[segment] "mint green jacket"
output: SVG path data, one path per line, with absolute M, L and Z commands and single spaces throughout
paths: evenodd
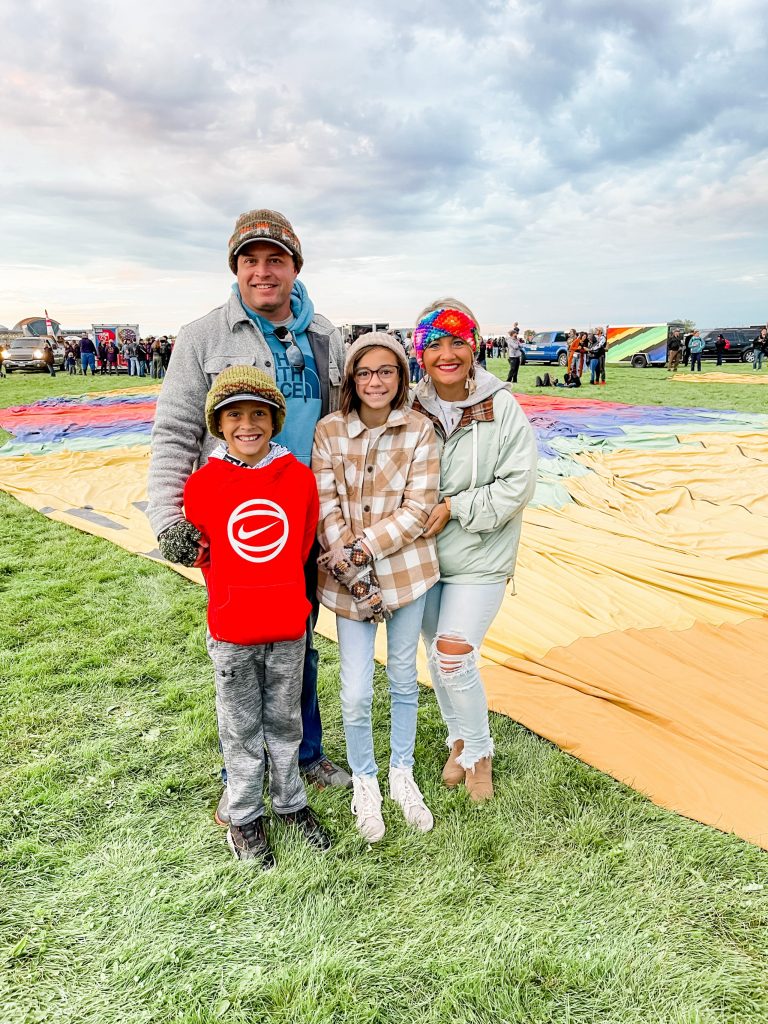
M 455 405 L 463 411 L 460 423 L 447 438 L 439 418 L 439 408 L 432 383 L 424 379 L 415 390 L 413 406 L 434 421 L 441 451 L 440 498 L 450 497 L 451 518 L 436 540 L 442 581 L 452 583 L 503 583 L 513 577 L 520 537 L 522 512 L 535 490 L 537 458 L 535 435 L 523 411 L 507 386 L 491 374 L 477 366 L 475 393 Z

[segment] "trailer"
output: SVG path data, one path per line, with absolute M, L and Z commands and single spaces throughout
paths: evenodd
M 130 343 L 137 343 L 140 339 L 139 324 L 116 324 L 92 324 L 91 337 L 97 347 L 101 343 L 112 341 L 116 343 L 118 348 L 118 370 L 128 371 L 128 363 L 123 353 L 123 348 Z
M 606 363 L 630 365 L 634 367 L 665 366 L 668 340 L 670 331 L 676 327 L 682 328 L 682 323 L 671 323 L 609 326 L 606 333 L 607 342 Z

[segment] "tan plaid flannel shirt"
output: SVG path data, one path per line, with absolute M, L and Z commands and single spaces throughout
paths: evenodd
M 440 578 L 435 541 L 422 536 L 427 519 L 438 498 L 440 467 L 435 431 L 428 419 L 410 409 L 393 410 L 384 427 L 367 428 L 354 410 L 348 417 L 336 411 L 317 423 L 311 465 L 316 475 L 320 501 L 318 537 L 323 550 L 350 543 L 361 536 L 372 553 L 385 604 L 391 611 L 408 604 L 426 592 Z M 347 618 L 360 619 L 350 593 L 329 574 L 320 568 L 318 597 L 327 608 Z

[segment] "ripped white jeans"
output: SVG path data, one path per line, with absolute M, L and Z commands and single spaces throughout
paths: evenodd
M 448 729 L 447 743 L 450 748 L 457 739 L 464 739 L 464 749 L 457 761 L 466 769 L 471 769 L 478 759 L 493 755 L 493 742 L 490 735 L 487 702 L 477 663 L 479 648 L 502 603 L 506 588 L 506 583 L 477 584 L 447 583 L 441 581 L 434 585 L 427 594 L 422 627 L 422 633 L 428 653 L 430 674 L 442 716 Z M 467 654 L 442 654 L 438 648 L 441 639 L 461 643 L 473 649 Z

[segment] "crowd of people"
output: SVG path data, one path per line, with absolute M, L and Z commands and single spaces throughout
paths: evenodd
M 224 787 L 215 814 L 235 858 L 269 869 L 276 862 L 269 834 L 274 826 L 292 829 L 314 850 L 327 850 L 333 839 L 308 803 L 307 784 L 348 788 L 356 827 L 367 842 L 379 841 L 387 831 L 372 729 L 374 645 L 379 624 L 387 630 L 387 674 L 391 711 L 388 794 L 410 827 L 428 833 L 435 822 L 414 773 L 418 712 L 416 649 L 421 635 L 428 651 L 429 671 L 445 726 L 447 755 L 441 778 L 446 787 L 465 786 L 470 799 L 480 802 L 493 798 L 492 764 L 494 753 L 486 698 L 478 667 L 478 651 L 514 576 L 523 510 L 536 486 L 536 445 L 531 427 L 508 386 L 479 363 L 481 335 L 475 314 L 457 298 L 438 298 L 420 313 L 406 348 L 401 339 L 380 331 L 363 334 L 346 350 L 339 331 L 318 313 L 298 276 L 303 264 L 301 244 L 289 221 L 277 211 L 257 210 L 242 214 L 228 243 L 228 264 L 237 280 L 225 304 L 183 328 L 157 404 L 148 484 L 150 521 L 164 558 L 203 569 L 208 589 L 207 647 L 213 666 Z M 341 713 L 349 771 L 324 751 L 313 629 L 320 602 L 335 615 L 339 645 Z M 272 825 L 268 827 L 264 785 L 271 796 Z M 422 374 L 413 389 L 411 359 Z
M 98 371 L 102 375 L 117 374 L 119 365 L 118 360 L 122 355 L 129 375 L 160 379 L 165 376 L 173 347 L 173 340 L 167 336 L 153 337 L 123 342 L 110 339 L 95 341 L 86 334 L 79 339 L 66 341 L 64 348 L 64 371 L 71 375 L 86 375 L 90 371 L 93 376 Z

